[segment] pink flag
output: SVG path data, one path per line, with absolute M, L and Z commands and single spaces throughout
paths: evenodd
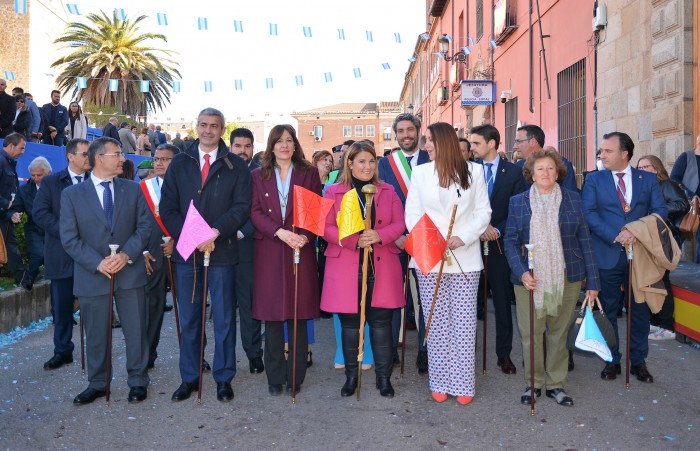
M 188 210 L 185 220 L 176 248 L 185 261 L 187 260 L 198 246 L 216 236 L 216 234 L 211 228 L 200 214 L 191 201 Z

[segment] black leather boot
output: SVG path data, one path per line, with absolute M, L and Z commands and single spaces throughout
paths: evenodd
M 377 376 L 376 383 L 376 387 L 379 391 L 381 396 L 386 397 L 394 397 L 395 393 L 390 381 L 390 377 Z
M 387 315 L 386 321 L 374 321 L 370 326 L 370 335 L 375 362 L 376 384 L 377 390 L 378 388 L 382 397 L 394 397 L 394 390 L 391 384 L 390 380 L 393 369 L 393 356 L 392 335 L 390 317 Z
M 346 381 L 341 390 L 341 397 L 348 397 L 354 395 L 356 391 L 358 383 L 357 375 L 353 376 L 346 376 Z
M 341 396 L 344 397 L 352 396 L 356 390 L 358 382 L 358 361 L 357 363 L 359 344 L 359 329 L 356 328 L 342 327 L 341 331 L 343 356 L 345 360 L 345 369 L 346 381 L 341 390 Z

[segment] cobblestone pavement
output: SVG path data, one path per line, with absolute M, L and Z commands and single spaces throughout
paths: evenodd
M 142 404 L 128 405 L 123 335 L 118 328 L 114 335 L 114 376 L 111 405 L 106 407 L 102 398 L 89 406 L 75 407 L 71 399 L 88 385 L 80 370 L 79 340 L 72 364 L 55 371 L 43 371 L 42 365 L 52 354 L 52 328 L 31 334 L 0 350 L 0 447 L 4 449 L 327 449 L 555 449 L 697 449 L 700 438 L 700 351 L 675 341 L 651 342 L 648 366 L 656 381 L 645 385 L 632 377 L 629 390 L 625 390 L 623 361 L 623 377 L 609 383 L 598 378 L 604 364 L 597 358 L 576 357 L 576 369 L 570 373 L 567 391 L 575 400 L 575 407 L 566 408 L 543 396 L 537 400 L 535 417 L 518 401 L 526 383 L 520 367 L 517 375 L 504 375 L 495 365 L 493 325 L 490 324 L 488 374 L 481 375 L 481 343 L 477 349 L 477 383 L 475 400 L 469 406 L 461 406 L 452 398 L 440 405 L 432 401 L 425 376 L 419 376 L 415 367 L 416 331 L 408 332 L 405 377 L 399 379 L 398 368 L 391 379 L 397 394 L 393 399 L 384 399 L 376 392 L 373 371 L 364 371 L 361 400 L 339 397 L 344 378 L 342 370 L 333 369 L 334 342 L 332 320 L 315 320 L 317 342 L 313 347 L 313 364 L 294 406 L 289 396 L 269 397 L 265 374 L 249 374 L 246 356 L 238 344 L 238 373 L 233 382 L 235 398 L 230 404 L 217 402 L 214 383 L 209 373 L 204 380 L 203 405 L 197 405 L 196 396 L 176 404 L 169 399 L 180 382 L 177 366 L 177 341 L 172 311 L 165 316 L 159 358 L 151 375 L 148 397 Z M 523 359 L 516 331 L 512 357 L 516 364 Z M 207 359 L 212 362 L 213 346 L 207 347 Z

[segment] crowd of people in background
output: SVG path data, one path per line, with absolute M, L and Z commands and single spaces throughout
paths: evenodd
M 628 226 L 654 213 L 668 221 L 678 241 L 677 224 L 688 209 L 688 194 L 700 193 L 700 136 L 695 150 L 682 154 L 670 176 L 657 157 L 645 155 L 632 167 L 634 143 L 624 132 L 604 134 L 596 170 L 587 173 L 583 190 L 577 186 L 573 164 L 545 143 L 545 132 L 533 123 L 517 128 L 512 161 L 506 157 L 498 129 L 488 124 L 473 127 L 467 137 L 459 137 L 451 124 L 437 122 L 423 128 L 420 119 L 406 112 L 397 116 L 392 125 L 399 146 L 379 156 L 371 140 L 346 141 L 307 160 L 292 125 L 276 125 L 269 133 L 266 150 L 253 156 L 254 135 L 246 128 L 235 129 L 224 143 L 225 121 L 223 113 L 210 107 L 198 113 L 195 140 L 171 139 L 159 126 L 137 127 L 111 116 L 100 138 L 87 142 L 87 121 L 78 101 L 62 107 L 58 90 L 51 93 L 51 102 L 39 108 L 20 87 L 5 95 L 6 82 L 0 79 L 0 137 L 4 138 L 0 161 L 0 226 L 8 251 L 9 266 L 17 284 L 30 291 L 44 263 L 44 277 L 51 280 L 51 301 L 54 318 L 54 352 L 43 368 L 52 371 L 73 361 L 73 305 L 77 296 L 86 331 L 88 388 L 73 399 L 75 404 L 86 404 L 108 394 L 107 321 L 110 314 L 108 291 L 110 278 L 126 343 L 129 402 L 140 402 L 147 398 L 148 371 L 154 369 L 168 286 L 179 310 L 178 324 L 180 385 L 171 396 L 173 401 L 185 400 L 201 387 L 201 370 L 209 367 L 200 351 L 204 297 L 208 295 L 214 329 L 212 371 L 218 401 L 231 402 L 236 368 L 237 314 L 243 347 L 252 374 L 266 373 L 269 395 L 299 394 L 312 361 L 313 319 L 334 314 L 337 350 L 334 365 L 346 371 L 340 397 L 352 396 L 358 388 L 358 354 L 364 354 L 363 369 L 374 367 L 379 395 L 393 398 L 392 371 L 398 363 L 403 307 L 418 333 L 417 371 L 428 376 L 428 387 L 436 403 L 453 396 L 463 406 L 475 398 L 475 342 L 478 321 L 486 308 L 477 295 L 489 290 L 495 312 L 496 364 L 505 375 L 517 374 L 519 366 L 510 359 L 513 345 L 513 304 L 522 346 L 526 387 L 519 402 L 528 404 L 543 391 L 559 405 L 572 406 L 575 400 L 565 391 L 567 373 L 575 367 L 565 344 L 573 310 L 581 298 L 590 305 L 598 298 L 617 335 L 617 314 L 624 304 L 631 310 L 631 371 L 640 382 L 654 382 L 646 364 L 648 340 L 673 338 L 673 306 L 667 270 L 663 279 L 669 291 L 662 309 L 654 308 L 619 290 L 629 276 L 625 247 L 639 242 Z M 407 236 L 426 215 L 446 239 L 447 252 L 433 268 L 420 268 L 406 251 Z M 293 226 L 295 185 L 335 201 L 322 237 Z M 15 164 L 30 140 L 64 147 L 68 167 L 54 174 L 48 161 L 40 156 L 29 164 L 31 180 L 20 188 Z M 211 236 L 188 257 L 174 250 L 192 205 L 211 228 Z M 368 228 L 342 237 L 336 219 L 346 196 L 356 198 Z M 621 372 L 619 347 L 612 345 L 612 362 L 606 363 L 599 377 L 612 381 Z M 25 268 L 17 243 L 15 228 L 24 213 L 29 262 Z M 538 243 L 532 275 L 524 245 Z M 153 156 L 137 167 L 124 154 Z M 534 341 L 534 387 L 530 381 L 530 340 Z M 207 258 L 208 294 L 201 289 Z M 364 191 L 369 184 L 375 193 L 369 206 Z M 366 310 L 361 313 L 360 300 L 366 283 Z M 417 293 L 405 288 L 411 278 L 417 282 Z M 536 305 L 532 319 L 528 308 L 531 295 Z M 110 254 L 110 243 L 120 244 L 117 254 Z M 366 314 L 366 330 L 359 329 Z

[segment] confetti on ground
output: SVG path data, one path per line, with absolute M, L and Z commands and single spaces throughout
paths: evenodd
M 0 334 L 0 349 L 12 344 L 24 337 L 33 333 L 41 331 L 48 327 L 52 322 L 52 317 L 48 317 L 42 320 L 32 322 L 29 326 L 23 327 L 17 327 L 8 333 Z
M 667 441 L 671 441 L 675 440 L 675 437 L 667 435 L 666 435 L 662 438 Z

